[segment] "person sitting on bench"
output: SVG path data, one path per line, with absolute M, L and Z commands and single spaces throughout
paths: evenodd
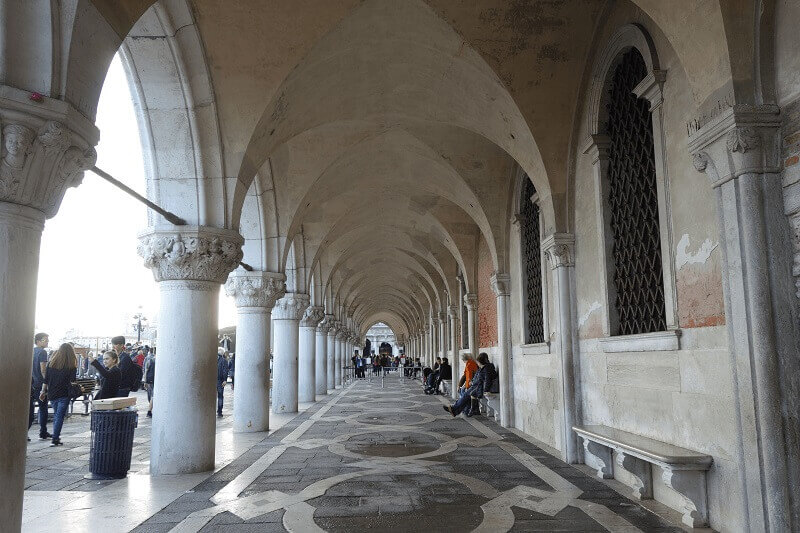
M 440 387 L 442 380 L 452 380 L 452 369 L 447 358 L 446 357 L 441 359 L 441 363 L 436 371 L 432 372 L 428 377 L 428 381 L 426 383 L 425 394 L 441 394 Z
M 453 405 L 442 407 L 454 417 L 464 412 L 466 416 L 473 416 L 474 412 L 473 399 L 478 399 L 482 397 L 485 391 L 489 391 L 493 384 L 497 376 L 494 366 L 489 361 L 488 354 L 481 352 L 476 359 L 479 370 L 472 378 L 468 388 L 464 389 L 459 398 Z

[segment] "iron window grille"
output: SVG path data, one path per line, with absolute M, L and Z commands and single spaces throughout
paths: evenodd
M 626 335 L 666 330 L 666 324 L 657 191 L 652 120 L 648 102 L 635 96 L 633 90 L 647 74 L 646 66 L 639 52 L 633 49 L 625 53 L 613 74 L 607 107 L 608 115 L 607 132 L 610 140 L 609 163 L 609 204 L 613 265 L 614 271 L 612 276 L 616 291 L 615 305 L 619 335 Z
M 544 343 L 544 331 L 542 289 L 542 270 L 540 224 L 540 212 L 538 204 L 530 200 L 537 192 L 527 175 L 524 175 L 519 213 L 522 261 L 525 296 L 525 311 L 526 315 L 525 344 Z

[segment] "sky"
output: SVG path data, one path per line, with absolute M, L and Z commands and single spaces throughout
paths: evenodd
M 57 215 L 46 223 L 42 239 L 39 269 L 35 329 L 51 334 L 51 345 L 63 339 L 68 332 L 87 337 L 105 337 L 117 335 L 135 336 L 132 326 L 133 316 L 140 310 L 152 322 L 158 322 L 159 289 L 150 270 L 144 267 L 136 251 L 138 242 L 137 235 L 147 227 L 146 206 L 87 170 L 81 186 L 68 190 Z M 96 122 L 101 134 L 97 150 L 97 166 L 140 193 L 145 194 L 145 179 L 141 146 L 132 98 L 120 57 L 116 56 L 111 65 L 101 93 Z M 236 316 L 234 302 L 221 291 L 219 321 L 220 327 L 235 325 Z

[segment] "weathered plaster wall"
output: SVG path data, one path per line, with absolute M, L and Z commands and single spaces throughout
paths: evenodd
M 601 49 L 615 30 L 624 23 L 636 22 L 645 27 L 652 37 L 663 69 L 667 74 L 663 90 L 663 106 L 666 172 L 671 218 L 660 222 L 672 225 L 671 260 L 674 266 L 677 295 L 677 320 L 682 333 L 680 351 L 605 353 L 598 338 L 603 337 L 607 314 L 601 287 L 602 274 L 594 171 L 589 156 L 580 153 L 576 159 L 575 206 L 577 314 L 578 320 L 580 381 L 583 423 L 602 424 L 710 454 L 714 457 L 714 464 L 708 475 L 711 524 L 714 528 L 736 530 L 741 520 L 731 495 L 738 483 L 737 440 L 732 389 L 733 378 L 728 355 L 721 277 L 721 261 L 714 194 L 705 177 L 693 168 L 686 146 L 686 124 L 698 111 L 698 102 L 682 65 L 666 38 L 651 20 L 629 4 L 620 2 L 611 14 L 598 42 Z M 654 471 L 656 498 L 672 506 L 677 503 L 675 495 L 661 484 L 659 473 Z M 585 111 L 580 118 L 579 139 L 588 139 Z
M 494 271 L 494 267 L 488 246 L 485 240 L 481 236 L 478 249 L 477 289 L 478 301 L 478 346 L 482 347 L 497 346 L 497 320 L 496 297 L 491 287 L 490 278 Z
M 797 37 L 797 26 L 800 21 L 800 3 L 795 0 L 777 0 L 775 7 L 775 30 L 776 36 L 774 40 L 775 50 L 775 60 L 776 88 L 778 104 L 783 106 L 800 97 L 800 41 Z
M 514 426 L 541 441 L 555 448 L 561 448 L 560 430 L 561 412 L 558 375 L 559 363 L 557 354 L 551 353 L 550 342 L 533 345 L 525 345 L 525 336 L 523 320 L 525 316 L 524 286 L 520 245 L 519 224 L 513 224 L 511 230 L 510 241 L 510 271 L 512 287 L 511 302 L 511 328 L 513 376 Z M 554 334 L 554 310 L 552 293 L 553 281 L 549 265 L 543 260 L 542 276 L 545 287 L 545 339 L 551 341 Z
M 796 37 L 796 29 L 800 19 L 800 3 L 790 0 L 781 0 L 776 6 L 775 66 L 777 99 L 782 108 L 782 132 L 781 156 L 783 163 L 782 183 L 784 190 L 785 212 L 789 218 L 793 241 L 794 252 L 793 273 L 795 277 L 798 297 L 800 297 L 800 41 Z

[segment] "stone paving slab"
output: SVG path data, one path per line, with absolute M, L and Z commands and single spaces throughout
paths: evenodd
M 633 501 L 484 417 L 454 419 L 442 409 L 440 398 L 423 395 L 416 380 L 387 380 L 385 388 L 362 381 L 320 402 L 138 526 L 135 532 L 256 531 L 467 531 L 488 532 L 517 531 L 681 531 Z

